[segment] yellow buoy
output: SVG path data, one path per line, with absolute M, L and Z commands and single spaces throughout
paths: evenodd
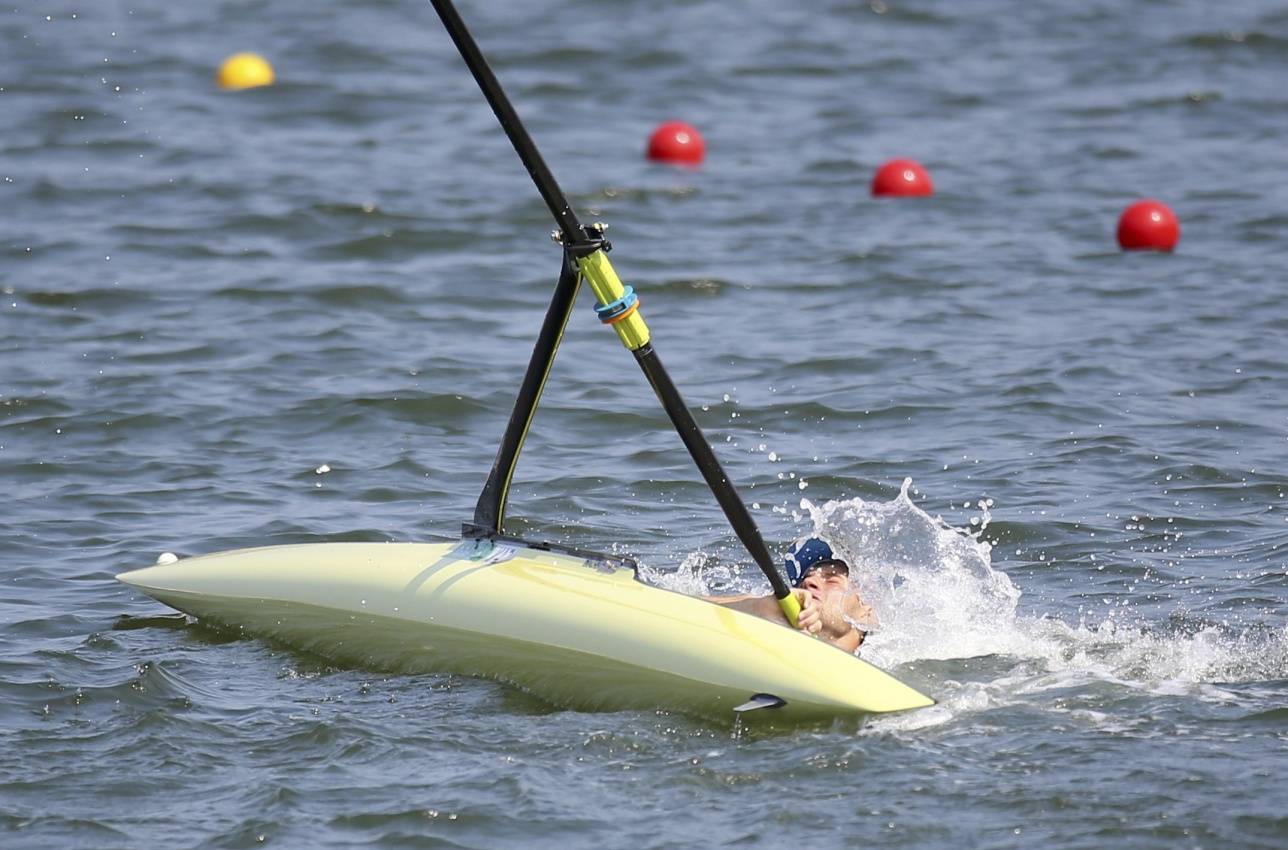
M 220 88 L 236 90 L 269 85 L 274 82 L 274 72 L 272 66 L 262 57 L 253 53 L 238 53 L 227 58 L 222 64 L 216 78 Z

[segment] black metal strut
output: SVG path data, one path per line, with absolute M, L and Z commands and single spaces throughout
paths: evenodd
M 610 250 L 610 246 L 597 230 L 582 234 L 586 240 L 575 246 L 565 245 L 561 270 L 554 292 L 525 373 L 493 465 L 476 506 L 473 522 L 465 526 L 465 532 L 472 536 L 502 534 L 505 511 L 510 485 L 519 456 L 573 308 L 580 286 L 580 274 L 576 265 L 576 258 L 594 250 Z
M 509 488 L 521 449 L 539 401 L 572 310 L 579 289 L 580 275 L 571 259 L 565 256 L 561 272 L 524 376 L 492 468 L 477 503 L 472 526 L 466 526 L 465 531 L 471 535 L 484 534 L 497 535 L 502 531 Z

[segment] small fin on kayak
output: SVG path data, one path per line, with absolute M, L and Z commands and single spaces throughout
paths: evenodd
M 744 713 L 761 709 L 774 709 L 782 707 L 786 705 L 786 700 L 771 694 L 763 693 L 753 695 L 751 699 L 744 703 L 734 707 L 733 711 L 739 713 Z

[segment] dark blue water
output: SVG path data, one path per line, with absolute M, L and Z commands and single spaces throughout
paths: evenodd
M 801 9 L 765 2 L 463 3 L 462 10 L 582 218 L 610 222 L 616 268 L 640 292 L 657 348 L 773 546 L 818 528 L 846 548 L 883 621 L 864 654 L 940 700 L 934 709 L 819 728 L 740 730 L 666 713 L 578 714 L 489 681 L 359 670 L 190 622 L 112 580 L 160 555 L 321 540 L 421 540 L 453 535 L 471 514 L 560 264 L 547 213 L 428 5 L 408 0 L 187 4 L 42 1 L 0 10 L 0 486 L 0 845 L 7 847 L 228 847 L 879 846 L 915 848 L 1276 848 L 1288 845 L 1288 364 L 1288 248 L 1288 14 L 1266 3 L 823 3 Z M 509 529 L 532 537 L 633 554 L 657 582 L 695 590 L 762 586 L 634 365 L 582 296 L 516 475 Z M 1119 211 L 1144 195 L 1170 203 L 1184 231 L 1175 254 L 1120 254 L 1112 238 Z M 695 123 L 709 147 L 698 171 L 645 162 L 647 133 L 671 117 Z M 874 201 L 867 192 L 872 170 L 895 155 L 920 159 L 935 176 L 933 199 Z M 276 86 L 230 94 L 212 84 L 220 60 L 241 49 L 263 52 L 277 68 Z

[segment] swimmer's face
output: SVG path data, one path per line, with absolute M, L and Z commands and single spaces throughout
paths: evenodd
M 862 622 L 870 618 L 871 612 L 860 600 L 858 592 L 851 582 L 847 571 L 831 568 L 826 563 L 806 574 L 800 584 L 817 602 L 821 610 L 824 629 L 835 634 L 844 634 L 852 628 L 854 622 Z
M 849 567 L 845 561 L 835 558 L 826 558 L 818 561 L 808 569 L 798 586 L 805 588 L 817 601 L 823 602 L 823 595 L 850 590 Z
M 800 587 L 804 588 L 817 600 L 821 603 L 838 593 L 846 593 L 852 590 L 848 574 L 827 566 L 823 566 L 811 570 L 800 583 Z

